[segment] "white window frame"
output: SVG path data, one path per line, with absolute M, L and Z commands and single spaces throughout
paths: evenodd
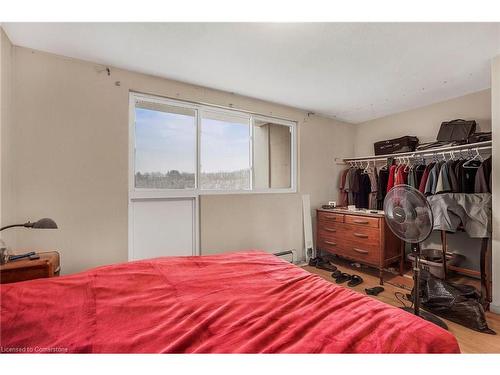
M 198 103 L 194 103 L 152 95 L 133 92 L 130 92 L 129 99 L 129 196 L 130 200 L 139 199 L 172 198 L 193 197 L 198 201 L 198 197 L 204 195 L 221 195 L 275 193 L 297 193 L 297 122 L 289 120 L 237 110 L 230 109 Z M 186 108 L 194 110 L 195 112 L 197 131 L 195 189 L 158 189 L 136 188 L 135 185 L 135 107 L 137 99 Z M 200 165 L 200 145 L 201 120 L 203 112 L 209 112 L 226 113 L 231 115 L 241 116 L 249 119 L 250 135 L 250 163 L 251 173 L 249 190 L 214 190 L 200 189 L 199 183 Z M 254 162 L 253 147 L 253 129 L 254 120 L 266 121 L 276 124 L 290 127 L 291 137 L 291 186 L 288 188 L 259 188 L 257 189 L 253 187 L 254 171 L 253 166 Z

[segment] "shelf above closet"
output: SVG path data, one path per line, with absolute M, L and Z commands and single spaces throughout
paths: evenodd
M 467 151 L 469 150 L 474 151 L 491 150 L 492 145 L 492 141 L 484 141 L 471 144 L 458 145 L 456 146 L 442 147 L 424 150 L 410 152 L 390 154 L 366 156 L 362 157 L 347 158 L 341 159 L 345 162 L 362 161 L 366 161 L 370 160 L 374 161 L 381 160 L 385 160 L 388 158 L 394 158 L 396 159 L 404 157 L 412 157 L 417 156 L 424 157 L 428 157 L 444 153 L 448 153 L 456 151 Z

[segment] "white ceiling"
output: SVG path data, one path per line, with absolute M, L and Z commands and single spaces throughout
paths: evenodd
M 500 53 L 500 23 L 294 23 L 76 23 L 7 23 L 3 25 L 13 44 L 200 85 L 296 107 L 349 122 L 357 123 L 481 90 L 490 87 L 490 59 Z

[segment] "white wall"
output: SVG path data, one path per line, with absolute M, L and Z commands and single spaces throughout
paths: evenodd
M 492 96 L 491 100 L 492 106 L 493 151 L 493 159 L 494 161 L 492 171 L 493 204 L 492 208 L 493 216 L 493 224 L 492 259 L 492 264 L 493 274 L 492 283 L 493 285 L 491 310 L 500 314 L 500 55 L 493 60 L 491 69 L 492 87 Z
M 291 164 L 291 147 L 290 149 L 291 136 L 290 129 L 284 126 L 273 124 L 269 124 L 269 142 L 270 164 L 270 168 L 271 172 L 270 177 L 270 186 L 273 188 L 287 188 L 291 186 L 291 176 L 290 172 Z
M 101 65 L 49 54 L 14 46 L 13 99 L 13 122 L 3 134 L 3 140 L 12 147 L 7 151 L 2 146 L 2 165 L 13 169 L 11 181 L 14 188 L 10 191 L 2 191 L 2 199 L 16 204 L 1 207 L 6 222 L 16 222 L 48 216 L 56 220 L 60 228 L 55 231 L 16 230 L 18 240 L 12 240 L 12 246 L 19 248 L 58 249 L 62 256 L 62 273 L 69 273 L 104 264 L 126 261 L 128 241 L 128 98 L 130 90 L 169 97 L 232 107 L 298 121 L 299 177 L 297 194 L 206 196 L 201 199 L 201 248 L 204 253 L 259 247 L 269 251 L 303 248 L 301 193 L 311 194 L 312 208 L 336 197 L 336 179 L 340 168 L 333 163 L 334 158 L 353 155 L 354 128 L 350 125 L 317 116 L 309 116 L 304 111 L 210 89 L 113 68 L 109 78 Z
M 381 140 L 395 138 L 406 135 L 416 135 L 421 142 L 435 141 L 442 122 L 459 118 L 476 120 L 478 124 L 478 131 L 491 131 L 491 90 L 488 89 L 453 99 L 366 122 L 356 126 L 355 156 L 374 155 L 373 143 Z M 456 233 L 448 236 L 449 249 L 466 256 L 463 266 L 479 271 L 479 260 L 480 239 L 471 239 L 464 233 Z M 441 245 L 439 233 L 435 232 L 423 246 L 439 249 Z
M 491 90 L 487 89 L 482 91 L 445 101 L 384 117 L 359 124 L 356 127 L 355 155 L 359 156 L 372 155 L 374 152 L 373 143 L 377 141 L 394 138 L 407 135 L 413 135 L 418 137 L 421 142 L 428 142 L 435 141 L 441 124 L 444 121 L 460 118 L 476 120 L 478 127 L 478 131 L 491 131 Z
M 3 128 L 9 128 L 11 120 L 12 88 L 12 59 L 13 47 L 5 32 L 0 28 L 0 98 L 0 149 L 6 149 L 8 146 L 2 137 Z M 8 175 L 4 178 L 1 167 L 3 162 L 2 154 L 0 151 L 0 226 L 2 226 L 2 207 L 4 203 L 2 197 L 2 191 L 8 180 Z M 9 188 L 7 185 L 5 189 Z

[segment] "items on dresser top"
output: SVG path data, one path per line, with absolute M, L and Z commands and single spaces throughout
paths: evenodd
M 317 249 L 324 251 L 370 266 L 376 267 L 379 271 L 380 283 L 383 284 L 383 269 L 391 264 L 398 262 L 402 273 L 403 259 L 401 241 L 393 234 L 385 224 L 384 215 L 379 213 L 371 213 L 363 211 L 352 211 L 345 209 L 335 209 L 331 210 L 317 209 Z
M 37 252 L 38 259 L 33 259 L 25 258 L 13 261 L 10 261 L 0 266 L 0 283 L 4 284 L 41 278 L 45 278 L 59 276 L 60 270 L 60 257 L 58 251 L 53 251 L 49 252 Z

